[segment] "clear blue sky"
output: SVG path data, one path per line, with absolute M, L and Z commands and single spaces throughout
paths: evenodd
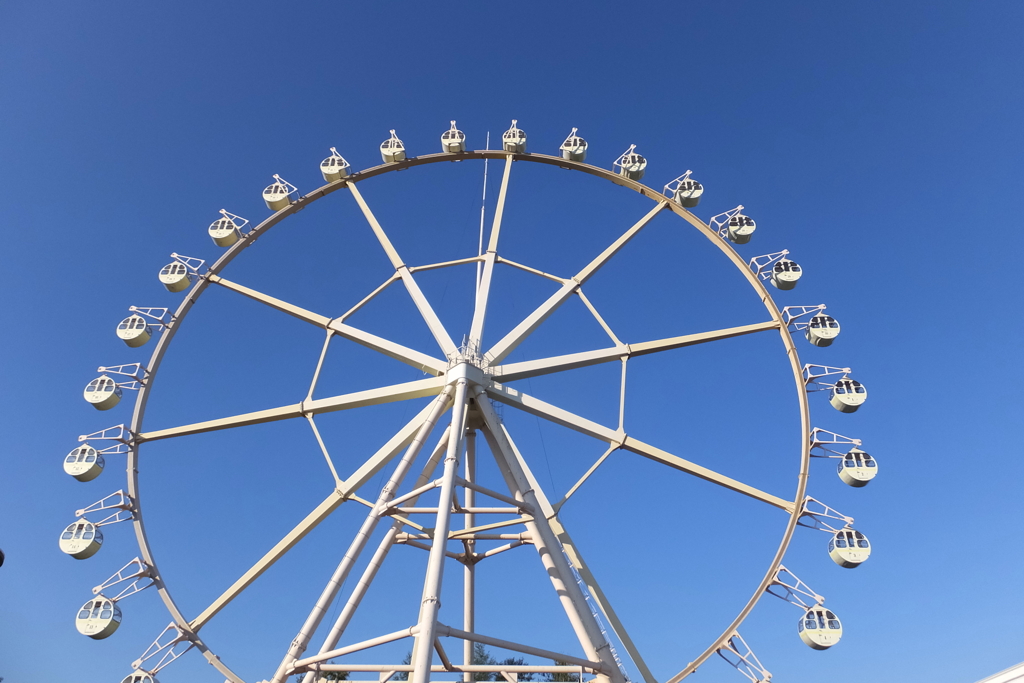
M 696 213 L 703 218 L 743 203 L 760 225 L 745 257 L 788 248 L 807 271 L 797 290 L 776 297 L 782 305 L 827 303 L 844 330 L 831 349 L 798 348 L 804 361 L 851 367 L 872 393 L 863 411 L 843 416 L 812 395 L 815 425 L 860 438 L 881 463 L 881 475 L 864 490 L 843 487 L 829 462 L 813 462 L 810 493 L 856 519 L 875 545 L 871 561 L 856 570 L 839 569 L 824 554 L 825 535 L 801 529 L 785 563 L 827 598 L 847 627 L 839 646 L 814 653 L 797 640 L 797 610 L 768 596 L 741 631 L 778 681 L 973 681 L 1024 659 L 1020 573 L 1021 387 L 1020 217 L 1024 8 L 1018 3 L 586 3 L 78 3 L 44 1 L 0 5 L 0 235 L 5 274 L 0 408 L 6 440 L 0 489 L 0 675 L 8 680 L 118 681 L 169 619 L 153 590 L 125 600 L 123 628 L 108 640 L 93 642 L 74 631 L 73 615 L 95 585 L 137 554 L 129 525 L 109 526 L 101 554 L 79 563 L 57 551 L 57 536 L 79 508 L 123 486 L 120 459 L 93 483 L 73 482 L 59 466 L 79 435 L 130 419 L 128 404 L 100 415 L 80 397 L 96 366 L 146 360 L 151 347 L 129 351 L 112 333 L 128 306 L 177 306 L 155 277 L 172 251 L 212 260 L 220 253 L 204 232 L 221 207 L 257 222 L 268 215 L 258 193 L 277 172 L 306 192 L 321 184 L 317 165 L 334 145 L 359 169 L 380 163 L 377 146 L 394 127 L 414 155 L 438 151 L 438 137 L 454 117 L 477 149 L 518 118 L 533 151 L 552 153 L 573 125 L 591 141 L 589 162 L 605 167 L 632 142 L 651 160 L 645 182 L 656 188 L 690 168 L 708 189 Z M 682 668 L 724 627 L 752 591 L 781 532 L 783 515 L 631 456 L 616 456 L 563 513 L 661 681 Z M 186 614 L 193 616 L 326 495 L 331 482 L 306 424 L 283 423 L 153 444 L 141 469 L 147 520 L 163 573 Z M 636 364 L 626 421 L 629 433 L 779 494 L 792 491 L 799 437 L 791 383 L 777 338 L 748 337 Z M 204 295 L 166 357 L 147 420 L 157 428 L 296 402 L 305 392 L 322 339 L 313 328 L 219 289 Z M 594 281 L 591 296 L 626 342 L 761 321 L 763 309 L 721 257 L 664 215 Z M 339 193 L 280 225 L 226 271 L 224 276 L 327 315 L 338 315 L 389 275 L 387 263 L 350 198 Z M 639 196 L 561 170 L 514 168 L 504 246 L 510 258 L 569 276 L 647 209 Z M 347 505 L 202 633 L 211 646 L 248 681 L 269 677 L 363 513 Z M 420 168 L 365 183 L 364 193 L 410 264 L 475 254 L 481 164 Z M 482 564 L 481 602 L 508 610 L 480 629 L 567 648 L 566 629 L 550 600 L 508 599 L 509 590 L 546 590 L 531 550 Z M 503 411 L 543 485 L 563 492 L 602 450 L 601 444 Z M 419 404 L 324 417 L 322 428 L 336 458 L 350 469 L 416 411 Z M 423 552 L 401 547 L 381 577 L 396 588 L 353 626 L 352 638 L 403 628 L 415 614 Z M 614 367 L 521 387 L 607 425 L 616 422 Z M 417 378 L 417 372 L 342 344 L 331 348 L 320 396 Z M 606 344 L 577 309 L 552 318 L 515 360 Z M 467 325 L 472 269 L 423 274 L 424 289 L 458 339 Z M 352 323 L 434 352 L 397 289 Z M 491 340 L 550 291 L 531 279 L 509 275 L 502 284 Z M 163 683 L 223 680 L 192 651 L 159 675 Z M 712 660 L 693 681 L 741 681 L 724 663 Z

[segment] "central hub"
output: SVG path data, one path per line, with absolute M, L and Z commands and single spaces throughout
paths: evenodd
M 472 362 L 464 358 L 459 358 L 447 371 L 445 376 L 446 380 L 446 384 L 451 384 L 460 379 L 466 379 L 468 383 L 486 387 L 489 382 L 483 370 Z

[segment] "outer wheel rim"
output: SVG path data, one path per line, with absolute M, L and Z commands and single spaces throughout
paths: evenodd
M 234 244 L 202 274 L 175 311 L 172 324 L 160 335 L 148 365 L 148 380 L 139 390 L 129 429 L 132 435 L 140 434 L 150 391 L 167 348 L 190 309 L 210 283 L 206 276 L 217 275 L 247 247 L 285 218 L 303 209 L 311 203 L 347 186 L 376 176 L 417 166 L 460 159 L 508 159 L 553 165 L 599 177 L 632 190 L 656 202 L 665 202 L 666 207 L 709 239 L 741 272 L 758 295 L 778 327 L 792 369 L 798 397 L 802 435 L 799 472 L 794 500 L 782 538 L 768 569 L 750 599 L 720 636 L 701 654 L 665 683 L 676 683 L 692 673 L 727 643 L 770 586 L 780 567 L 802 513 L 809 472 L 811 443 L 807 436 L 811 430 L 808 398 L 798 353 L 789 329 L 765 284 L 750 269 L 731 245 L 692 213 L 654 189 L 609 170 L 555 156 L 487 150 L 456 153 L 441 153 L 407 158 L 402 161 L 382 164 L 325 184 L 273 214 L 252 229 L 248 235 Z M 217 670 L 236 683 L 245 682 L 226 666 L 202 640 L 181 612 L 163 581 L 151 551 L 144 524 L 138 486 L 138 450 L 141 442 L 133 439 L 127 453 L 128 491 L 136 506 L 133 524 L 142 559 L 149 566 L 155 586 L 176 626 Z

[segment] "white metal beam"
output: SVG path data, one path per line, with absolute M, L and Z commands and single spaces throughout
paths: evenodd
M 499 238 L 513 158 L 509 155 L 506 160 L 496 208 L 484 261 L 482 275 L 476 293 L 474 313 L 469 336 L 470 348 L 479 349 L 482 338 L 490 290 L 497 253 Z
M 506 357 L 583 284 L 590 278 L 646 226 L 668 204 L 667 200 L 659 203 L 649 212 L 608 247 L 546 301 L 490 349 L 486 354 L 493 364 L 499 363 Z
M 353 493 L 369 480 L 399 452 L 409 444 L 429 414 L 432 404 L 428 404 L 411 420 L 308 515 L 195 619 L 189 624 L 194 631 L 198 631 L 221 610 L 304 537 L 325 519 Z
M 413 672 L 409 679 L 411 683 L 429 683 L 434 641 L 438 636 L 438 615 L 440 607 L 448 537 L 450 529 L 452 509 L 448 501 L 452 500 L 463 442 L 467 409 L 468 381 L 463 377 L 456 381 L 449 440 L 445 458 L 432 544 L 429 555 L 423 589 L 415 643 L 412 656 Z
M 762 501 L 789 512 L 795 510 L 795 503 L 759 490 L 741 482 L 630 437 L 620 430 L 611 429 L 506 386 L 495 384 L 487 390 L 488 395 L 498 401 L 611 444 L 618 444 L 622 448 L 732 490 Z
M 356 187 L 356 183 L 348 183 L 348 187 L 396 271 L 401 278 L 412 300 L 445 356 L 451 358 L 457 355 L 458 350 L 451 338 L 417 284 L 411 271 L 398 254 L 395 248 Z
M 446 369 L 446 362 L 348 325 L 337 319 L 333 320 L 258 291 L 227 280 L 215 275 L 209 275 L 210 281 L 278 310 L 323 328 L 332 330 L 342 337 L 419 369 L 434 375 L 443 375 Z
M 307 415 L 312 415 L 437 395 L 444 388 L 444 377 L 437 377 L 398 384 L 371 390 L 357 392 L 280 407 L 166 429 L 142 433 L 135 438 L 139 442 L 150 441 L 287 419 Z
M 610 651 L 610 647 L 586 603 L 586 599 L 574 577 L 547 518 L 540 514 L 524 522 L 563 607 L 587 657 L 602 663 L 602 681 L 625 683 Z M 530 505 L 536 510 L 550 509 L 550 503 L 513 444 L 481 387 L 475 387 L 476 402 L 485 423 L 484 434 L 512 494 Z
M 403 528 L 403 521 L 395 520 L 379 544 L 377 549 L 364 570 L 320 648 L 319 653 L 322 654 L 335 648 L 379 570 Z M 414 490 L 421 489 L 431 476 L 446 450 L 450 431 L 450 425 L 445 430 L 414 485 Z M 314 683 L 312 674 L 307 674 L 301 683 Z
M 779 323 L 775 321 L 766 322 L 633 344 L 624 344 L 597 350 L 490 367 L 488 372 L 498 381 L 507 382 L 609 362 L 623 358 L 631 358 L 713 341 L 779 328 Z
M 378 495 L 376 503 L 370 510 L 296 637 L 292 641 L 287 652 L 272 679 L 272 683 L 284 683 L 289 669 L 305 650 L 313 634 L 318 628 L 327 611 L 368 541 L 381 517 L 381 510 L 394 496 L 437 421 L 447 409 L 451 398 L 451 387 L 446 387 L 419 415 L 424 417 L 417 424 L 406 451 L 399 460 L 391 476 Z M 372 476 L 373 467 L 367 462 L 359 471 L 364 472 L 363 477 Z M 383 462 L 374 469 L 383 468 Z

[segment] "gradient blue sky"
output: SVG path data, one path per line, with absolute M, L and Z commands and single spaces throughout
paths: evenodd
M 0 408 L 6 437 L 0 491 L 0 675 L 10 682 L 72 678 L 87 683 L 119 680 L 168 620 L 154 591 L 124 601 L 125 625 L 110 639 L 96 643 L 75 633 L 72 617 L 93 586 L 137 554 L 128 525 L 110 527 L 102 553 L 79 563 L 57 551 L 57 535 L 79 508 L 124 485 L 114 461 L 102 478 L 84 485 L 64 475 L 59 461 L 82 434 L 130 419 L 127 405 L 100 415 L 80 398 L 96 366 L 145 360 L 150 350 L 129 351 L 112 333 L 128 306 L 177 306 L 155 277 L 173 251 L 212 260 L 220 253 L 204 232 L 221 207 L 257 222 L 268 214 L 258 193 L 277 172 L 306 192 L 321 184 L 317 164 L 334 145 L 359 169 L 380 163 L 376 145 L 395 127 L 413 155 L 438 151 L 438 136 L 454 117 L 476 148 L 518 118 L 533 151 L 552 153 L 573 125 L 591 142 L 589 162 L 605 167 L 632 142 L 650 159 L 646 183 L 657 188 L 689 168 L 708 190 L 696 214 L 703 218 L 743 203 L 760 226 L 744 257 L 789 248 L 808 273 L 796 291 L 777 296 L 781 305 L 826 303 L 845 327 L 833 348 L 799 347 L 803 361 L 851 367 L 872 393 L 863 411 L 842 416 L 813 395 L 815 425 L 860 438 L 881 463 L 879 479 L 860 491 L 842 486 L 829 463 L 813 462 L 810 494 L 855 517 L 876 548 L 869 563 L 854 571 L 837 568 L 824 555 L 824 535 L 801 529 L 786 564 L 827 598 L 847 626 L 842 643 L 826 653 L 809 651 L 794 633 L 798 611 L 769 596 L 742 632 L 778 681 L 973 681 L 1024 659 L 1020 535 L 1021 306 L 1017 294 L 1021 236 L 1023 8 L 1019 3 L 603 2 L 585 3 L 36 3 L 0 4 L 0 247 L 5 267 Z M 724 626 L 753 589 L 783 526 L 781 515 L 636 458 L 616 455 L 564 513 L 661 681 L 678 671 Z M 284 424 L 152 445 L 142 471 L 148 525 L 163 572 L 187 614 L 195 614 L 330 491 L 326 471 L 305 424 Z M 636 365 L 626 426 L 632 434 L 781 494 L 792 490 L 798 440 L 792 386 L 777 338 L 749 337 Z M 294 402 L 304 393 L 322 340 L 318 331 L 223 291 L 210 291 L 191 315 L 168 355 L 151 406 L 152 425 L 165 426 Z M 626 342 L 759 321 L 764 311 L 721 257 L 663 215 L 594 282 L 591 296 Z M 328 315 L 338 315 L 388 275 L 386 263 L 350 198 L 339 193 L 285 222 L 230 267 L 225 276 Z M 515 166 L 504 243 L 510 258 L 569 275 L 647 209 L 637 195 L 559 170 Z M 248 681 L 269 676 L 363 513 L 345 507 L 203 633 L 211 646 Z M 482 165 L 466 163 L 417 169 L 367 182 L 363 191 L 409 262 L 422 263 L 474 254 Z M 481 626 L 562 647 L 567 630 L 549 602 L 508 601 L 506 587 L 544 591 L 535 557 L 525 552 L 495 563 L 480 600 L 508 613 Z M 506 409 L 504 414 L 543 484 L 564 491 L 602 447 Z M 323 419 L 325 437 L 347 467 L 383 442 L 415 408 L 403 406 Z M 352 629 L 367 636 L 404 627 L 419 592 L 420 551 L 404 548 L 383 578 L 396 588 Z M 615 368 L 522 387 L 604 423 L 615 423 Z M 416 372 L 340 344 L 330 350 L 321 395 L 416 378 Z M 592 348 L 605 343 L 577 309 L 552 318 L 520 357 Z M 397 289 L 353 323 L 433 352 Z M 466 325 L 472 270 L 424 276 L 424 288 L 458 338 Z M 490 329 L 495 336 L 548 294 L 536 281 L 507 275 Z M 161 673 L 162 682 L 222 680 L 194 651 Z M 740 675 L 714 660 L 693 681 L 741 681 Z

